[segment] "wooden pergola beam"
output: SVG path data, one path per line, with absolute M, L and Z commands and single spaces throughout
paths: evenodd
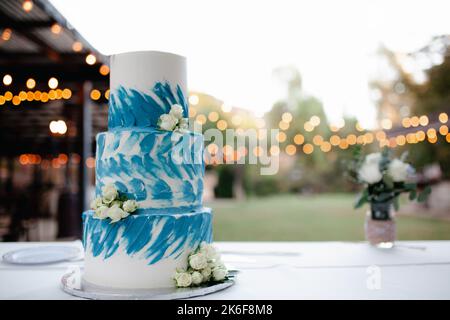
M 35 29 L 51 27 L 55 22 L 54 20 L 32 21 L 14 21 L 10 19 L 9 20 L 2 20 L 4 19 L 0 20 L 0 28 L 8 28 L 16 30 L 25 31 L 31 32 L 34 28 Z
M 60 81 L 69 82 L 82 82 L 88 79 L 95 82 L 103 82 L 107 87 L 108 81 L 108 77 L 100 74 L 98 66 L 89 66 L 85 63 L 52 63 L 11 65 L 2 65 L 0 62 L 0 68 L 3 73 L 7 73 L 13 76 L 15 84 L 23 83 L 25 86 L 25 81 L 30 77 L 36 80 L 37 82 L 42 81 L 47 81 L 51 77 L 57 77 Z
M 44 41 L 27 30 L 21 29 L 13 29 L 15 31 L 28 40 L 38 46 L 40 52 L 46 54 L 49 59 L 53 61 L 59 61 L 60 57 L 58 52 Z M 22 23 L 13 19 L 6 15 L 0 10 L 0 20 L 6 25 L 15 25 Z
M 7 67 L 11 65 L 19 65 L 24 66 L 29 65 L 52 64 L 56 65 L 75 64 L 86 65 L 85 60 L 84 54 L 76 53 L 58 53 L 58 57 L 59 57 L 57 61 L 49 61 L 48 56 L 40 52 L 24 52 L 8 51 L 0 50 L 0 66 Z

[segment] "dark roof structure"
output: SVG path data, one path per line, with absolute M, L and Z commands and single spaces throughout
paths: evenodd
M 0 0 L 0 140 L 2 144 L 0 151 L 0 215 L 13 217 L 10 229 L 10 239 L 17 239 L 17 230 L 23 229 L 23 217 L 35 218 L 42 214 L 38 210 L 44 198 L 37 195 L 56 187 L 59 193 L 58 216 L 58 237 L 80 237 L 81 212 L 88 207 L 88 190 L 93 181 L 95 134 L 105 130 L 107 125 L 107 107 L 109 80 L 108 58 L 99 52 L 79 34 L 48 0 Z M 25 188 L 33 188 L 34 192 L 24 191 L 14 184 L 18 176 L 22 178 L 28 172 L 32 172 L 32 182 Z M 20 206 L 25 202 L 19 199 L 21 195 L 34 196 L 36 201 L 30 210 Z M 54 176 L 63 177 L 62 182 L 57 185 L 44 176 Z
M 0 134 L 2 142 L 11 144 L 9 148 L 0 150 L 0 154 L 17 155 L 24 152 L 37 152 L 41 150 L 51 150 L 58 141 L 49 130 L 49 122 L 59 119 L 67 121 L 68 133 L 64 140 L 77 140 L 80 135 L 82 110 L 89 102 L 89 92 L 83 92 L 90 88 L 99 90 L 102 94 L 101 98 L 95 101 L 101 105 L 92 109 L 93 134 L 106 127 L 106 99 L 104 95 L 108 87 L 109 79 L 107 72 L 100 73 L 99 68 L 103 65 L 108 65 L 108 58 L 99 52 L 81 36 L 55 8 L 51 3 L 45 0 L 33 0 L 30 12 L 25 10 L 24 1 L 16 0 L 1 0 L 0 5 Z M 40 99 L 42 93 L 50 93 L 48 82 L 53 77 L 58 80 L 58 90 L 70 89 L 70 99 L 53 98 L 51 94 L 48 99 Z M 9 86 L 2 83 L 2 79 L 6 74 L 12 77 L 12 82 Z M 93 55 L 96 61 L 92 65 L 86 62 L 87 55 Z M 37 84 L 31 89 L 27 87 L 27 81 L 30 77 Z M 20 104 L 14 104 L 14 99 L 9 99 L 7 94 L 20 97 Z M 30 93 L 26 99 L 22 92 Z M 38 90 L 38 95 L 34 95 Z

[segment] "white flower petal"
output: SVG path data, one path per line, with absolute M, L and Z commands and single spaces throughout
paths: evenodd
M 175 104 L 171 106 L 171 109 L 169 113 L 170 115 L 179 120 L 180 119 L 183 117 L 183 110 L 182 106 L 178 104 Z

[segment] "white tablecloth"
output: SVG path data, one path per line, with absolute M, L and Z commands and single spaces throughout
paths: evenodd
M 450 299 L 450 241 L 412 241 L 410 242 L 399 242 L 396 248 L 389 250 L 376 249 L 365 243 L 339 242 L 220 242 L 215 244 L 223 253 L 223 259 L 229 267 L 240 271 L 235 285 L 221 292 L 202 297 L 202 299 Z M 17 266 L 0 262 L 0 299 L 76 299 L 60 290 L 60 279 L 70 265 L 83 265 L 83 260 L 68 262 L 42 266 Z M 42 245 L 67 245 L 82 246 L 78 241 L 53 243 L 0 243 L 0 256 L 11 250 Z

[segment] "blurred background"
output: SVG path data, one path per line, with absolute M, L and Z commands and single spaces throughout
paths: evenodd
M 432 185 L 433 192 L 425 204 L 409 203 L 403 198 L 398 225 L 398 239 L 450 239 L 450 139 L 448 118 L 450 113 L 450 20 L 446 16 L 450 7 L 445 1 L 264 1 L 134 1 L 1 0 L 0 5 L 0 224 L 0 241 L 44 241 L 81 238 L 81 214 L 93 197 L 95 168 L 95 134 L 107 130 L 109 71 L 108 54 L 137 50 L 160 50 L 186 55 L 188 59 L 190 118 L 202 124 L 204 128 L 235 129 L 238 133 L 250 128 L 259 130 L 278 128 L 278 145 L 267 150 L 225 147 L 221 151 L 213 142 L 205 147 L 210 154 L 222 154 L 228 164 L 207 163 L 204 202 L 215 211 L 214 226 L 215 240 L 281 241 L 296 240 L 363 240 L 364 209 L 354 210 L 353 204 L 358 188 L 345 178 L 345 161 L 351 158 L 353 148 L 360 144 L 366 154 L 388 146 L 397 155 L 409 150 L 409 160 L 417 169 L 417 181 L 421 186 Z M 250 153 L 259 155 L 264 151 L 280 157 L 280 169 L 277 175 L 261 176 L 258 165 L 232 164 Z

